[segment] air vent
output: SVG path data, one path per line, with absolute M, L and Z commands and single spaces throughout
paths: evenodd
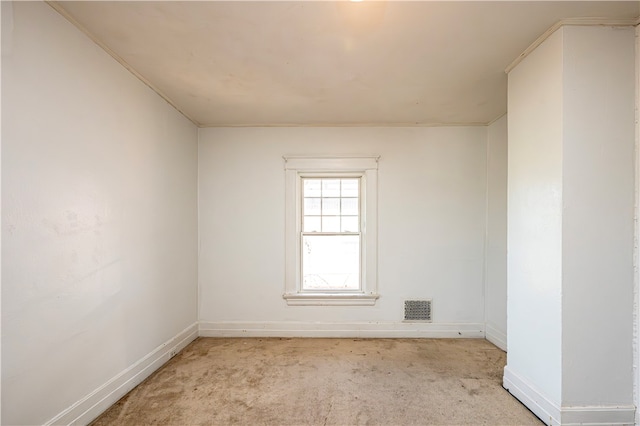
M 432 322 L 432 300 L 405 300 L 404 305 L 404 321 L 415 322 Z

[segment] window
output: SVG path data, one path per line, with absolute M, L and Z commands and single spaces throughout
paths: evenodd
M 302 178 L 302 268 L 302 290 L 360 290 L 360 213 L 359 198 L 360 178 Z
M 290 305 L 373 305 L 378 297 L 377 290 L 377 217 L 377 157 L 285 157 L 286 187 L 286 287 L 284 297 Z

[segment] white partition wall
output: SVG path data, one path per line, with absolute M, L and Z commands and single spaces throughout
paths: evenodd
M 508 362 L 505 371 L 505 387 L 546 422 L 552 424 L 620 424 L 634 421 L 632 360 L 633 288 L 634 149 L 635 58 L 633 28 L 567 26 L 558 30 L 509 73 L 508 270 Z
M 517 376 L 527 383 L 535 383 L 535 387 L 553 404 L 559 405 L 561 398 L 561 229 L 562 155 L 562 32 L 558 31 L 509 74 L 509 102 L 508 131 L 509 135 L 508 172 L 508 370 L 512 376 Z

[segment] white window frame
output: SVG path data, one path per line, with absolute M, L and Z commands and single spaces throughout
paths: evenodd
M 285 160 L 285 205 L 286 209 L 285 222 L 285 292 L 283 296 L 289 305 L 358 305 L 373 306 L 379 297 L 377 290 L 377 173 L 379 156 L 349 156 L 315 157 L 287 156 Z M 301 247 L 302 181 L 304 177 L 325 178 L 360 177 L 361 260 L 360 269 L 360 290 L 303 290 L 301 272 L 302 268 Z

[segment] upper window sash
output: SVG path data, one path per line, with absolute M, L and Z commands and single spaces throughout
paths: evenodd
M 302 211 L 300 217 L 300 230 L 303 235 L 361 235 L 362 223 L 365 216 L 362 211 L 362 189 L 364 185 L 364 178 L 362 173 L 346 175 L 342 174 L 330 175 L 326 173 L 320 177 L 300 176 L 302 182 L 300 200 Z M 323 184 L 328 180 L 335 180 L 340 182 L 340 187 L 337 194 L 333 191 L 327 191 Z M 329 200 L 338 201 L 332 213 L 328 213 L 325 204 Z M 338 220 L 338 229 L 332 229 L 324 218 Z M 319 189 L 312 189 L 306 193 L 307 184 L 317 180 Z M 344 187 L 345 180 L 357 184 L 357 191 Z M 307 200 L 315 200 L 315 204 L 307 210 Z M 345 205 L 345 200 L 356 201 L 351 206 Z

